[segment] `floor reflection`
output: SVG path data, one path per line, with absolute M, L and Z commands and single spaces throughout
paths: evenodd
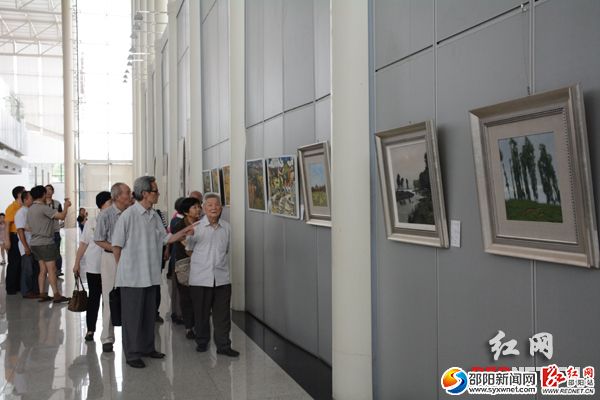
M 207 353 L 196 353 L 194 342 L 186 339 L 184 327 L 173 325 L 167 317 L 164 324 L 156 325 L 157 349 L 166 353 L 167 357 L 161 360 L 146 359 L 147 367 L 140 370 L 127 367 L 122 356 L 120 328 L 116 329 L 115 353 L 103 353 L 98 337 L 102 327 L 100 318 L 97 327 L 96 341 L 85 343 L 85 313 L 68 312 L 66 304 L 40 303 L 22 298 L 18 295 L 7 296 L 3 284 L 5 271 L 3 267 L 0 282 L 0 365 L 1 371 L 0 399 L 21 400 L 43 399 L 47 400 L 80 399 L 267 399 L 275 398 L 306 399 L 311 397 L 233 323 L 232 328 L 232 342 L 242 353 L 238 360 L 216 355 L 214 345 Z M 74 230 L 70 230 L 63 241 L 66 245 L 65 266 L 70 268 L 76 248 L 70 244 L 77 240 Z M 66 273 L 60 289 L 71 294 L 74 285 L 73 277 Z M 170 308 L 165 284 L 160 313 L 165 316 Z

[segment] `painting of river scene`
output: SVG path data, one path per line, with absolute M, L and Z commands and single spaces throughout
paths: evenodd
M 393 198 L 395 202 L 394 215 L 396 224 L 408 224 L 431 225 L 431 229 L 435 229 L 435 223 L 426 147 L 426 142 L 422 140 L 397 143 L 387 147 L 387 154 L 388 168 L 390 172 L 388 187 L 394 188 Z
M 559 177 L 557 172 L 554 132 L 541 133 L 500 139 L 498 141 L 500 160 L 504 182 L 504 195 L 507 220 L 513 220 L 558 223 L 562 223 L 563 219 L 561 207 L 561 194 L 559 188 Z
M 273 214 L 297 218 L 299 214 L 298 189 L 296 165 L 296 160 L 295 156 L 281 156 L 267 159 L 268 202 L 269 206 L 269 212 Z

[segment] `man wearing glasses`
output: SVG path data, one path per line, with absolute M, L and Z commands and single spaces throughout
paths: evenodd
M 152 207 L 158 202 L 159 194 L 155 177 L 143 176 L 135 180 L 133 189 L 136 202 L 122 213 L 116 224 L 112 237 L 112 248 L 117 266 L 116 286 L 120 288 L 121 295 L 123 348 L 127 364 L 135 368 L 146 367 L 141 357 L 162 358 L 166 355 L 157 351 L 154 344 L 155 330 L 156 296 L 161 280 L 162 245 L 183 240 L 185 236 L 193 233 L 193 224 L 173 235 L 167 233 L 159 216 Z

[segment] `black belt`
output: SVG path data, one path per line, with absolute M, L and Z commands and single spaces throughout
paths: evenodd
M 113 251 L 112 250 L 108 250 L 104 249 L 104 252 L 109 253 L 113 253 Z

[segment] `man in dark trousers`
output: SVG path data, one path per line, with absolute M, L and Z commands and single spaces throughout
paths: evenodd
M 10 247 L 8 251 L 8 263 L 6 275 L 6 286 L 5 286 L 7 294 L 12 295 L 16 294 L 20 289 L 21 267 L 21 257 L 18 245 L 18 240 L 17 229 L 15 223 L 15 218 L 17 211 L 22 207 L 21 194 L 25 189 L 23 186 L 16 186 L 12 191 L 12 195 L 14 200 L 7 208 L 5 212 L 5 217 L 6 229 L 9 235 Z
M 231 328 L 231 312 L 230 308 L 231 290 L 229 259 L 230 233 L 230 226 L 228 222 L 220 218 L 222 210 L 220 195 L 212 192 L 204 195 L 204 215 L 196 227 L 194 235 L 187 239 L 186 251 L 191 252 L 191 258 L 189 280 L 190 292 L 194 313 L 196 339 L 198 352 L 207 352 L 210 339 L 210 317 L 212 312 L 212 318 L 214 330 L 214 339 L 218 354 L 233 357 L 239 356 L 239 352 L 231 348 L 230 332 Z

